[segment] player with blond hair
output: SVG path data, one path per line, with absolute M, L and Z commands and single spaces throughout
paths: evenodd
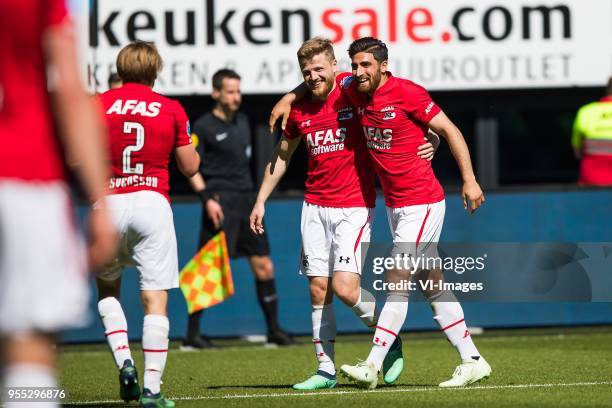
M 167 357 L 169 326 L 166 309 L 169 289 L 178 287 L 178 269 L 177 246 L 169 195 L 169 162 L 173 154 L 181 172 L 188 177 L 196 173 L 201 160 L 191 143 L 188 118 L 180 104 L 153 91 L 152 87 L 163 65 L 161 57 L 153 43 L 138 41 L 125 46 L 117 56 L 117 70 L 124 84 L 121 88 L 110 90 L 100 96 L 111 137 L 112 174 L 109 182 L 110 194 L 99 206 L 108 208 L 121 235 L 120 256 L 98 276 L 97 283 L 99 294 L 98 308 L 108 343 L 119 371 L 120 395 L 126 401 L 139 399 L 142 407 L 174 407 L 173 403 L 165 398 L 159 388 Z M 139 274 L 141 299 L 145 312 L 142 339 L 144 357 L 144 380 L 142 396 L 128 342 L 127 322 L 119 300 L 122 268 L 134 264 Z

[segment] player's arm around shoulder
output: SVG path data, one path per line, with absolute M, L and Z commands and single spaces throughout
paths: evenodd
M 476 180 L 471 161 L 469 150 L 461 132 L 453 122 L 448 118 L 444 112 L 440 110 L 429 122 L 429 127 L 435 132 L 447 140 L 451 151 L 458 165 L 463 180 L 462 195 L 465 209 L 472 213 L 483 204 L 485 200 L 483 191 Z
M 284 131 L 286 127 L 291 111 L 292 104 L 303 99 L 308 92 L 308 90 L 304 82 L 303 82 L 291 91 L 283 96 L 274 106 L 271 112 L 269 120 L 269 128 L 271 135 L 274 131 L 275 125 L 279 118 L 282 118 L 281 125 L 281 130 Z

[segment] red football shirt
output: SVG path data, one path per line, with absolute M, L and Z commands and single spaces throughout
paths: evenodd
M 324 102 L 306 98 L 294 103 L 284 134 L 289 139 L 300 137 L 304 140 L 309 155 L 305 199 L 307 203 L 323 206 L 343 208 L 354 207 L 375 207 L 374 171 L 363 139 L 361 135 L 356 113 L 348 98 L 341 93 L 337 85 Z
M 444 192 L 434 173 L 430 162 L 417 156 L 418 146 L 423 144 L 429 121 L 439 113 L 440 109 L 433 101 L 425 89 L 411 81 L 395 77 L 387 72 L 389 78 L 383 86 L 376 90 L 371 98 L 357 90 L 351 74 L 344 73 L 337 76 L 337 82 L 355 106 L 362 126 L 362 134 L 365 138 L 384 192 L 386 206 L 394 208 L 438 202 L 444 198 Z
M 64 179 L 63 159 L 59 142 L 55 134 L 53 122 L 47 90 L 46 69 L 42 39 L 46 29 L 68 23 L 66 7 L 63 0 L 20 0 L 18 1 L 0 1 L 0 179 L 15 179 L 29 181 L 52 181 Z
M 112 175 L 109 186 L 111 195 L 146 190 L 157 191 L 169 199 L 169 172 L 168 167 L 171 155 L 175 148 L 191 143 L 188 118 L 180 104 L 176 101 L 155 93 L 150 87 L 134 83 L 127 83 L 122 88 L 110 90 L 100 96 L 107 122 L 109 133 L 112 164 Z

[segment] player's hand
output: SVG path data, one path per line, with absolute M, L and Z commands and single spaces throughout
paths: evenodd
M 265 212 L 265 207 L 263 203 L 256 202 L 252 210 L 250 217 L 250 227 L 253 232 L 258 235 L 262 235 L 264 231 L 263 224 L 263 219 Z
M 440 140 L 439 136 L 431 131 L 430 130 L 424 139 L 426 143 L 418 147 L 417 156 L 427 160 L 427 161 L 431 161 L 434 156 L 436 151 L 440 144 Z
M 215 229 L 219 229 L 224 219 L 223 211 L 221 206 L 215 199 L 210 199 L 206 201 L 205 208 L 208 216 L 213 222 Z
M 105 208 L 101 207 L 91 211 L 89 219 L 88 238 L 88 259 L 90 268 L 95 271 L 112 261 L 116 255 L 118 243 L 118 234 L 111 220 L 109 212 Z
M 478 183 L 474 179 L 463 183 L 462 193 L 464 208 L 470 212 L 470 214 L 474 213 L 478 207 L 480 207 L 485 201 L 484 193 Z
M 271 135 L 274 131 L 275 125 L 278 119 L 282 117 L 281 130 L 284 131 L 291 111 L 291 103 L 284 96 L 280 101 L 275 104 L 270 115 L 269 122 L 269 128 Z

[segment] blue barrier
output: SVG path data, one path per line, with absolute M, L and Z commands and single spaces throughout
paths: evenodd
M 612 190 L 590 191 L 514 193 L 488 193 L 486 205 L 471 216 L 464 211 L 461 199 L 455 194 L 448 196 L 445 222 L 441 240 L 448 242 L 530 242 L 545 241 L 568 242 L 612 242 Z M 277 286 L 280 298 L 280 323 L 290 332 L 307 334 L 311 331 L 310 309 L 306 278 L 297 275 L 300 247 L 300 214 L 302 201 L 298 199 L 285 199 L 270 202 L 267 208 L 266 221 L 276 270 Z M 612 303 L 465 303 L 464 310 L 469 325 L 487 327 L 508 327 L 612 323 Z M 233 274 L 236 293 L 234 297 L 204 313 L 202 321 L 203 332 L 213 336 L 232 336 L 265 332 L 265 323 L 257 303 L 252 274 L 245 260 L 232 261 Z M 177 233 L 180 265 L 184 265 L 196 252 L 201 213 L 199 203 L 179 203 L 172 205 Z M 139 302 L 137 277 L 134 270 L 128 269 L 124 274 L 121 300 L 127 315 L 130 338 L 137 339 L 141 337 L 143 312 Z M 85 328 L 68 331 L 63 336 L 64 341 L 72 342 L 104 340 L 103 330 L 98 319 L 94 288 L 92 283 L 91 320 Z M 183 337 L 186 326 L 186 306 L 180 290 L 173 290 L 170 295 L 169 310 L 172 338 Z M 428 303 L 412 302 L 404 329 L 411 330 L 436 329 Z M 378 199 L 371 240 L 381 242 L 390 239 L 383 200 Z M 363 326 L 348 308 L 338 303 L 336 313 L 339 331 L 350 332 L 363 331 Z

